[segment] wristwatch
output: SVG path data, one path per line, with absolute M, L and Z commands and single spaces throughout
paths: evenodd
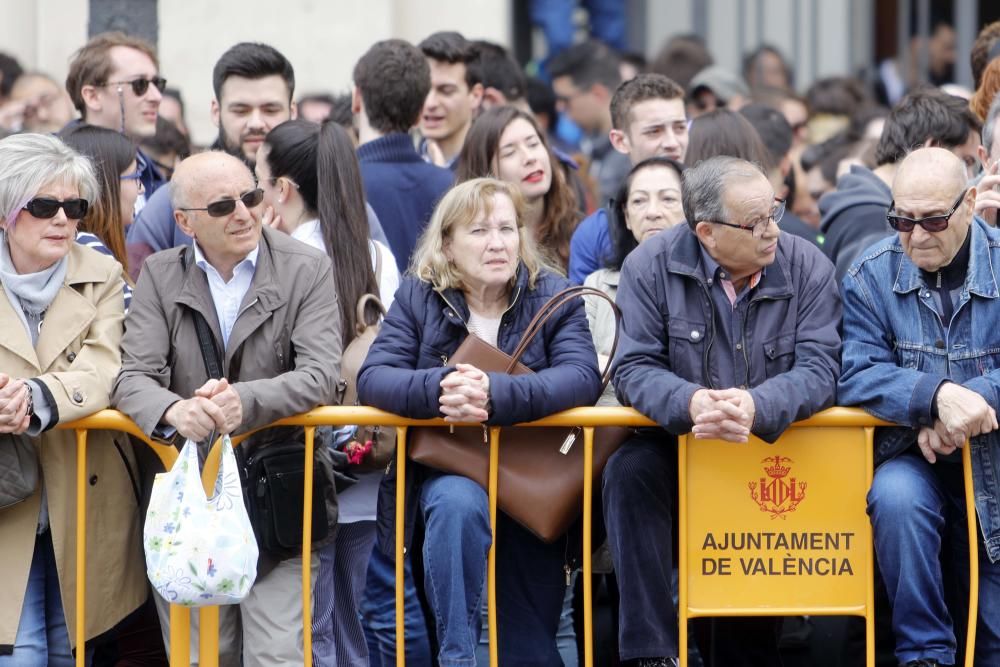
M 33 391 L 30 385 L 26 384 L 27 389 L 28 393 L 27 398 L 27 409 L 26 414 L 30 421 L 34 416 L 34 412 Z

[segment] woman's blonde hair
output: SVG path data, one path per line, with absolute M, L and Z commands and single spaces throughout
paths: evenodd
M 510 199 L 514 207 L 519 240 L 518 260 L 528 273 L 528 285 L 533 288 L 541 270 L 553 270 L 539 252 L 523 223 L 524 205 L 523 197 L 516 185 L 492 178 L 476 178 L 457 185 L 447 192 L 437 206 L 426 228 L 421 236 L 411 262 L 410 272 L 415 276 L 431 284 L 435 290 L 439 291 L 451 288 L 466 289 L 462 277 L 454 264 L 447 259 L 444 248 L 456 228 L 471 224 L 478 216 L 488 216 L 493 209 L 496 196 L 503 195 Z

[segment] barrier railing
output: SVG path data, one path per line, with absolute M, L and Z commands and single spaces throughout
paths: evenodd
M 702 582 L 689 580 L 691 536 L 688 495 L 700 480 L 689 486 L 686 473 L 702 447 L 718 463 L 718 450 L 710 451 L 711 447 L 723 447 L 728 455 L 737 452 L 752 458 L 759 442 L 752 438 L 749 446 L 683 438 L 679 439 L 680 501 L 680 623 L 681 661 L 686 664 L 687 618 L 718 615 L 738 616 L 795 614 L 799 613 L 860 615 L 866 617 L 867 665 L 874 665 L 874 638 L 870 528 L 860 527 L 864 539 L 855 541 L 855 547 L 867 552 L 864 601 L 861 605 L 777 604 L 733 606 L 726 603 L 714 609 L 690 607 L 692 582 L 701 587 Z M 404 498 L 407 461 L 405 447 L 408 426 L 448 426 L 443 420 L 412 420 L 371 408 L 339 406 L 319 408 L 308 413 L 283 419 L 266 426 L 304 426 L 306 438 L 303 528 L 303 632 L 305 665 L 311 665 L 311 563 L 312 469 L 315 427 L 329 425 L 382 425 L 398 427 L 396 499 Z M 584 667 L 593 667 L 592 512 L 593 486 L 593 428 L 601 426 L 654 426 L 648 418 L 628 408 L 592 407 L 569 410 L 529 424 L 540 427 L 582 427 L 584 454 L 583 531 Z M 58 427 L 77 432 L 77 519 L 76 662 L 81 667 L 85 664 L 85 594 L 87 438 L 87 430 L 116 430 L 131 434 L 149 445 L 167 468 L 177 459 L 178 450 L 148 439 L 130 419 L 115 411 L 105 410 L 84 419 Z M 779 458 L 771 472 L 780 479 L 788 474 L 777 447 L 801 429 L 863 429 L 864 489 L 871 485 L 872 427 L 883 424 L 858 409 L 833 408 L 795 425 L 767 452 Z M 403 574 L 404 552 L 404 503 L 396 502 L 396 621 L 397 667 L 405 666 Z M 170 610 L 170 667 L 190 664 L 190 609 L 172 604 Z M 199 617 L 199 659 L 202 667 L 218 666 L 218 607 L 201 607 Z M 488 621 L 491 666 L 498 665 L 495 546 L 491 546 L 488 561 Z M 966 665 L 973 665 L 978 598 L 978 550 L 970 547 L 970 589 Z M 489 510 L 495 538 L 500 428 L 489 428 L 490 468 L 488 488 Z M 976 517 L 968 446 L 962 449 L 970 546 L 976 544 Z M 778 493 L 781 501 L 760 509 L 777 517 L 789 514 L 782 502 L 795 501 L 795 490 L 775 485 L 765 492 L 763 479 L 756 494 Z M 203 469 L 203 482 L 208 493 L 219 468 L 219 443 L 211 451 Z M 854 500 L 854 511 L 864 513 L 864 493 Z M 246 433 L 232 439 L 237 444 L 253 433 Z M 830 450 L 826 464 L 834 463 L 834 452 Z

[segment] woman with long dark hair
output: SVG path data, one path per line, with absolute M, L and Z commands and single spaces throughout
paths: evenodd
M 60 138 L 72 149 L 90 159 L 99 185 L 99 193 L 78 226 L 77 241 L 115 258 L 125 268 L 126 292 L 126 312 L 131 298 L 131 288 L 134 284 L 129 276 L 129 263 L 126 250 L 125 231 L 133 220 L 135 201 L 143 191 L 137 160 L 136 148 L 125 136 L 114 130 L 87 124 L 77 124 L 60 132 Z
M 575 195 L 567 180 L 560 164 L 553 155 L 544 135 L 531 115 L 514 107 L 494 107 L 480 115 L 471 128 L 459 157 L 456 182 L 460 183 L 474 178 L 493 177 L 512 183 L 518 187 L 525 202 L 524 223 L 541 251 L 565 271 L 568 265 L 570 240 L 580 218 Z
M 321 125 L 303 120 L 289 120 L 271 129 L 257 153 L 256 174 L 267 206 L 271 207 L 271 225 L 325 252 L 331 258 L 343 325 L 343 345 L 345 349 L 356 335 L 356 304 L 363 294 L 378 294 L 388 308 L 400 280 L 394 257 L 388 247 L 370 239 L 362 180 L 352 140 L 344 129 L 330 120 Z M 359 475 L 359 482 L 339 494 L 339 528 L 335 542 L 321 550 L 314 597 L 313 630 L 313 653 L 315 664 L 368 664 L 368 652 L 358 614 L 369 559 L 375 539 L 375 513 L 380 472 Z M 365 312 L 366 322 L 374 322 L 380 313 Z M 378 265 L 381 276 L 374 273 Z

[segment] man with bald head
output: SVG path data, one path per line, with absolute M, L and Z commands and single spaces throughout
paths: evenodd
M 151 255 L 135 289 L 123 339 L 123 365 L 113 391 L 112 405 L 130 416 L 148 436 L 180 445 L 185 439 L 203 442 L 213 434 L 244 432 L 333 401 L 341 353 L 341 325 L 330 261 L 325 254 L 261 224 L 262 193 L 244 162 L 223 152 L 206 152 L 184 160 L 174 174 L 172 191 L 176 223 L 195 242 Z M 242 605 L 220 609 L 220 666 L 303 664 L 301 587 L 302 557 L 279 561 L 262 550 L 256 582 Z M 301 432 L 270 428 L 250 438 L 248 455 L 301 437 Z M 200 343 L 198 327 L 206 327 L 222 378 L 211 377 Z M 170 636 L 167 604 L 157 596 L 165 640 Z M 331 532 L 336 523 L 335 500 L 328 498 L 327 516 Z M 198 664 L 197 631 L 192 632 L 191 665 Z
M 975 665 L 1000 665 L 1000 446 L 996 409 L 1000 401 L 1000 353 L 996 335 L 1000 314 L 1000 287 L 993 267 L 1000 266 L 1000 233 L 975 215 L 976 188 L 967 186 L 963 161 L 942 148 L 921 148 L 903 159 L 894 178 L 888 223 L 899 233 L 865 250 L 843 279 L 844 341 L 839 397 L 842 405 L 856 405 L 897 426 L 877 429 L 874 479 L 868 498 L 878 563 L 891 601 L 897 660 L 905 666 L 955 665 L 957 642 L 953 624 L 966 622 L 965 602 L 944 593 L 968 590 L 964 489 L 960 449 L 970 439 L 976 507 L 983 542 L 974 546 L 980 550 L 980 602 Z

